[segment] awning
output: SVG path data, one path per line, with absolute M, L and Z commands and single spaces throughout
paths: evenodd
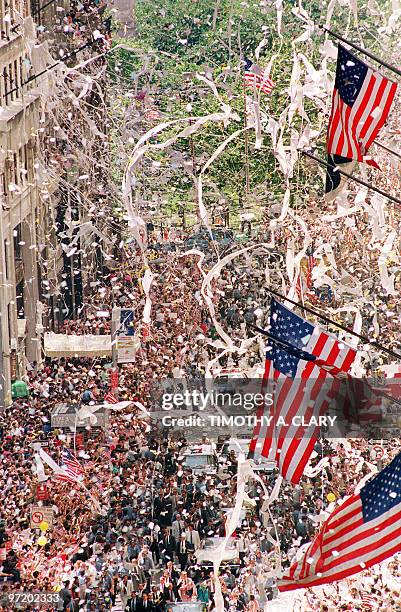
M 51 332 L 44 334 L 44 351 L 47 357 L 72 357 L 76 356 L 80 357 L 84 356 L 97 357 L 112 356 L 111 335 L 76 335 L 56 334 Z

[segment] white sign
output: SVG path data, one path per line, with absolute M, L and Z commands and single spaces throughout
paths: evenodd
M 116 341 L 117 357 L 117 363 L 132 363 L 135 359 L 135 355 L 137 351 L 138 347 L 138 342 L 136 337 L 128 336 L 119 336 Z
M 110 315 L 111 314 L 107 311 L 98 311 L 97 310 L 96 315 L 99 319 L 100 317 L 104 318 L 108 318 Z
M 134 362 L 136 353 L 139 347 L 140 342 L 135 332 L 134 323 L 134 309 L 113 308 L 112 315 L 112 338 L 113 358 L 116 363 L 130 363 Z
M 44 521 L 48 523 L 50 528 L 52 529 L 54 512 L 52 508 L 43 506 L 32 505 L 31 508 L 30 529 L 38 529 L 40 524 Z

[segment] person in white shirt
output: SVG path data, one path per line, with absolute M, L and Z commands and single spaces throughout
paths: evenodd
M 185 532 L 185 537 L 188 544 L 188 548 L 193 551 L 198 551 L 201 547 L 201 542 L 199 534 L 199 532 L 195 530 L 194 529 L 192 525 L 188 525 L 187 529 Z
M 242 533 L 238 530 L 237 531 L 237 536 L 235 540 L 235 545 L 237 549 L 239 557 L 241 561 L 244 559 L 246 550 L 246 542 L 244 537 Z
M 176 514 L 176 518 L 175 519 L 172 523 L 171 530 L 171 532 L 177 543 L 178 539 L 179 540 L 181 533 L 185 531 L 185 524 L 183 520 L 181 520 L 181 518 L 180 514 Z
M 138 556 L 138 563 L 145 573 L 145 575 L 149 575 L 150 571 L 154 570 L 154 564 L 151 552 L 149 551 L 148 546 L 145 545 L 139 553 Z

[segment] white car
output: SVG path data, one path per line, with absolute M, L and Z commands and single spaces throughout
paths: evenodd
M 219 462 L 224 464 L 227 460 L 227 458 L 232 450 L 236 458 L 242 453 L 247 457 L 249 450 L 251 439 L 231 438 L 228 441 L 224 442 L 220 453 Z M 275 469 L 275 461 L 270 461 L 263 457 L 261 457 L 254 460 L 253 470 L 258 471 L 262 471 L 270 473 Z
M 184 469 L 191 469 L 194 473 L 205 474 L 216 474 L 218 467 L 218 462 L 216 454 L 212 446 L 206 445 L 202 445 L 200 446 L 193 446 L 188 448 L 179 458 L 179 462 Z
M 213 561 L 214 555 L 222 545 L 225 539 L 224 537 L 214 537 L 210 538 L 206 538 L 204 541 L 204 548 L 197 551 L 195 553 L 196 558 L 199 563 L 204 562 Z M 230 537 L 227 542 L 224 552 L 222 556 L 222 561 L 231 561 L 238 558 L 238 551 L 235 546 L 235 542 L 234 538 Z

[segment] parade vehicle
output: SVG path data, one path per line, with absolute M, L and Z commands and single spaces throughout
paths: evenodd
M 202 602 L 178 602 L 166 604 L 165 608 L 165 612 L 206 612 L 207 608 L 206 604 Z
M 213 385 L 217 392 L 222 394 L 227 393 L 234 393 L 243 384 L 243 380 L 246 378 L 244 372 L 239 370 L 222 368 L 213 373 Z
M 230 394 L 232 395 L 237 393 L 243 396 L 247 393 L 260 393 L 260 380 L 263 375 L 263 368 L 259 365 L 247 369 L 237 368 L 224 368 L 218 367 L 211 370 L 211 374 L 213 378 L 213 388 L 217 394 Z M 223 402 L 218 401 L 218 405 Z
M 246 457 L 248 456 L 251 439 L 231 438 L 223 443 L 219 456 L 219 464 L 225 464 L 229 455 L 233 453 L 237 459 L 241 453 Z M 261 471 L 269 473 L 273 472 L 275 468 L 275 461 L 270 461 L 263 457 L 261 457 L 253 460 L 253 469 L 256 471 Z
M 225 538 L 216 536 L 204 539 L 204 546 L 202 550 L 203 554 L 199 556 L 201 556 L 203 560 L 207 560 L 208 553 L 215 551 L 221 546 Z M 238 552 L 235 546 L 235 540 L 232 536 L 228 540 L 224 551 L 223 560 L 227 561 L 237 559 L 238 557 Z
M 183 469 L 191 469 L 194 473 L 201 474 L 216 474 L 218 467 L 218 463 L 217 456 L 212 445 L 200 445 L 196 446 L 190 446 L 179 458 L 179 463 L 182 465 Z
M 247 510 L 244 506 L 241 510 L 238 521 L 237 528 L 237 530 L 241 528 L 243 523 L 246 519 Z M 225 520 L 229 520 L 228 519 L 232 512 L 232 508 L 230 508 L 224 507 L 220 509 L 225 516 Z
M 209 538 L 206 538 L 204 542 L 204 548 L 196 551 L 195 555 L 197 562 L 201 567 L 213 569 L 213 560 L 218 549 L 220 549 L 225 539 L 224 537 L 213 537 Z M 222 558 L 221 565 L 222 568 L 229 568 L 232 573 L 237 576 L 240 570 L 239 555 L 238 551 L 235 545 L 235 539 L 231 536 L 227 542 Z
M 262 378 L 264 371 L 263 367 L 261 365 L 257 365 L 253 367 L 246 369 L 231 367 L 222 367 L 218 366 L 211 369 L 211 373 L 214 380 L 221 379 L 245 379 L 249 380 L 254 379 L 258 379 Z

